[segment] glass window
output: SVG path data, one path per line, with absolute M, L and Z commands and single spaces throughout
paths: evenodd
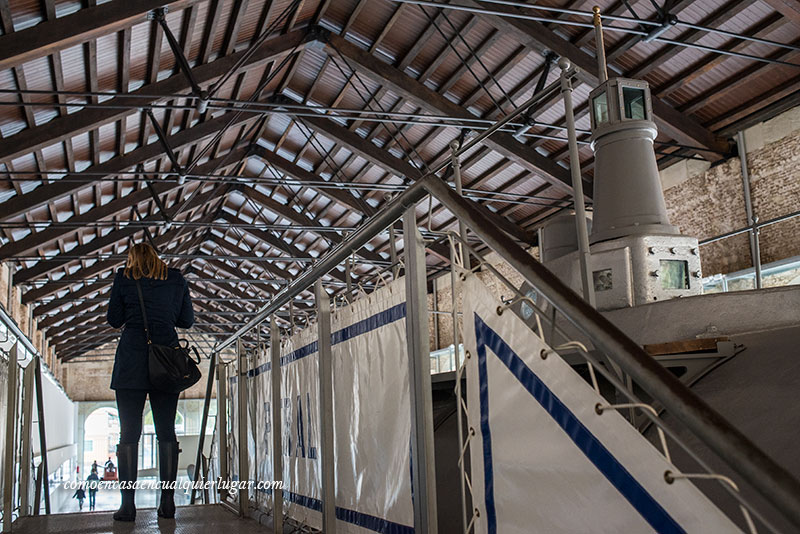
M 642 120 L 646 119 L 645 104 L 645 93 L 644 89 L 628 87 L 623 87 L 623 98 L 625 118 L 636 120 Z
M 607 94 L 604 92 L 594 98 L 593 101 L 595 124 L 598 125 L 609 121 L 608 112 L 608 107 Z
M 660 260 L 660 273 L 661 285 L 663 289 L 689 289 L 689 281 L 688 262 L 681 260 Z

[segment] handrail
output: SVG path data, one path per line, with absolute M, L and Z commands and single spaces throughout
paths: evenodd
M 3 307 L 0 307 L 0 320 L 13 334 L 21 344 L 25 347 L 27 352 L 33 355 L 39 355 L 39 352 L 28 338 L 22 331 L 13 319 Z M 22 365 L 27 359 L 19 361 L 17 363 L 22 367 L 26 366 Z
M 42 368 L 43 373 L 50 378 L 57 388 L 61 390 L 64 394 L 68 396 L 66 390 L 47 364 L 42 354 L 36 348 L 28 337 L 22 331 L 17 324 L 4 308 L 0 306 L 0 320 L 26 349 L 26 352 L 32 355 L 31 362 L 34 357 L 39 358 Z M 21 364 L 28 361 L 27 358 L 17 363 L 21 367 L 25 367 Z
M 214 348 L 219 351 L 231 345 L 241 336 L 275 312 L 358 249 L 401 216 L 405 210 L 430 194 L 515 269 L 545 298 L 587 336 L 671 414 L 684 425 L 767 499 L 793 524 L 800 527 L 800 482 L 757 447 L 753 442 L 733 426 L 672 374 L 651 357 L 638 345 L 509 237 L 489 221 L 475 202 L 461 197 L 445 182 L 435 176 L 428 176 L 415 183 L 388 204 L 298 278 L 283 289 L 246 324 Z

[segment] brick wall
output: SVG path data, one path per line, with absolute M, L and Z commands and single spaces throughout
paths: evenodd
M 702 240 L 745 227 L 747 223 L 745 212 L 741 166 L 738 156 L 689 177 L 670 187 L 672 181 L 661 179 L 665 186 L 665 198 L 671 222 L 679 227 L 684 234 L 695 236 Z M 793 121 L 789 126 L 796 127 L 780 138 L 757 143 L 755 148 L 748 145 L 747 157 L 754 213 L 761 222 L 799 210 L 800 202 L 800 126 Z M 744 234 L 702 246 L 701 251 L 703 275 L 734 272 L 752 266 L 748 235 Z M 761 261 L 765 264 L 800 254 L 800 217 L 763 228 L 760 233 Z M 787 113 L 800 116 L 800 107 Z M 786 118 L 777 118 L 785 123 Z
M 115 399 L 114 391 L 109 388 L 114 361 L 112 356 L 107 356 L 116 351 L 116 342 L 106 344 L 86 353 L 75 360 L 60 364 L 62 384 L 72 400 L 79 401 L 103 401 Z M 204 399 L 209 367 L 209 360 L 202 357 L 200 367 L 203 377 L 200 381 L 182 393 L 180 398 L 191 399 Z M 208 335 L 195 333 L 195 338 L 211 342 L 216 341 Z M 212 397 L 216 397 L 216 380 L 212 390 Z M 206 352 L 200 349 L 201 356 Z M 96 359 L 92 360 L 93 354 Z

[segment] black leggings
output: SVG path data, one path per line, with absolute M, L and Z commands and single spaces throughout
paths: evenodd
M 138 443 L 142 430 L 143 411 L 146 398 L 149 394 L 155 429 L 159 442 L 177 442 L 175 431 L 175 419 L 179 394 L 140 390 L 116 389 L 116 397 L 120 421 L 120 443 Z

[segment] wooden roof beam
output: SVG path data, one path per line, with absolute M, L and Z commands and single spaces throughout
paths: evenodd
M 181 72 L 164 80 L 147 84 L 127 96 L 121 95 L 98 104 L 100 108 L 91 108 L 57 118 L 36 127 L 23 130 L 16 134 L 0 141 L 0 162 L 6 162 L 61 141 L 67 140 L 76 135 L 95 130 L 101 126 L 139 112 L 141 107 L 171 98 L 178 94 L 188 94 L 191 90 L 191 85 Z M 300 49 L 314 41 L 313 31 L 297 30 L 288 34 L 265 41 L 242 67 L 242 72 L 257 67 L 291 52 L 296 45 Z M 245 52 L 242 51 L 196 67 L 191 71 L 199 84 L 209 83 L 225 74 Z M 151 95 L 148 97 L 139 97 L 135 95 Z M 152 95 L 163 95 L 154 99 Z M 120 110 L 119 106 L 127 107 Z
M 83 9 L 69 15 L 55 19 L 48 20 L 34 26 L 11 35 L 0 36 L 0 50 L 4 50 L 0 62 L 0 71 L 61 50 L 72 47 L 145 21 L 148 13 L 157 8 L 166 6 L 174 12 L 183 9 L 199 0 L 180 0 L 172 2 L 165 0 L 127 0 L 123 2 L 111 2 Z
M 782 15 L 793 22 L 796 27 L 800 27 L 800 4 L 795 0 L 765 0 L 765 2 Z
M 60 258 L 61 254 L 57 254 L 46 260 L 40 261 L 31 268 L 20 270 L 14 273 L 14 281 L 23 282 L 44 276 L 64 266 L 79 260 L 70 258 L 74 256 L 84 256 L 88 259 L 93 259 L 92 254 L 119 241 L 123 241 L 144 229 L 138 226 L 128 226 L 110 232 L 94 239 L 83 245 L 79 245 L 63 253 L 69 258 Z M 218 193 L 215 188 L 194 197 L 186 207 L 184 213 L 203 207 L 210 203 L 218 201 Z M 156 226 L 164 221 L 160 213 L 155 213 L 141 219 L 145 222 L 149 222 Z
M 321 117 L 302 117 L 313 128 L 321 132 L 327 137 L 342 144 L 352 151 L 357 153 L 366 159 L 393 174 L 415 181 L 421 177 L 422 173 L 406 162 L 394 156 L 353 132 L 329 119 Z M 533 243 L 536 239 L 535 235 L 523 230 L 512 222 L 484 207 L 484 213 L 494 221 L 508 234 L 524 242 Z M 386 65 L 390 69 L 394 68 Z
M 11 257 L 24 255 L 40 247 L 46 246 L 70 234 L 77 232 L 80 228 L 64 227 L 53 227 L 31 234 L 15 242 L 8 243 L 0 248 L 0 259 L 6 259 Z M 101 221 L 109 218 L 151 199 L 151 192 L 146 188 L 132 192 L 127 195 L 91 209 L 84 213 L 67 219 L 71 223 L 77 223 Z M 198 174 L 209 173 L 220 169 L 220 165 L 225 164 L 225 167 L 239 163 L 247 154 L 247 148 L 239 148 L 225 155 L 197 167 L 194 172 Z M 186 186 L 173 182 L 162 182 L 154 180 L 153 187 L 158 195 L 167 194 Z
M 73 273 L 66 275 L 66 279 L 73 279 L 73 277 L 90 278 L 113 269 L 124 263 L 124 260 L 115 260 L 104 260 L 98 261 L 88 267 L 84 267 Z M 46 284 L 38 288 L 29 290 L 23 294 L 22 298 L 23 304 L 29 304 L 52 294 L 67 286 L 72 285 L 72 282 L 61 282 L 57 280 Z M 159 236 L 154 237 L 154 241 L 157 246 L 165 245 L 179 238 L 194 233 L 196 229 L 188 231 L 184 228 L 179 227 L 169 231 Z M 207 222 L 210 216 L 202 217 L 201 222 Z M 108 280 L 113 282 L 113 277 L 109 277 Z
M 326 53 L 334 57 L 344 56 L 349 64 L 378 83 L 388 85 L 393 92 L 406 98 L 416 105 L 428 110 L 457 118 L 475 119 L 475 115 L 402 72 L 335 34 L 326 31 L 321 33 L 324 40 Z M 515 160 L 538 175 L 542 179 L 551 183 L 558 189 L 564 192 L 571 192 L 571 178 L 568 170 L 552 161 L 532 148 L 518 141 L 510 134 L 503 132 L 496 132 L 484 141 L 486 145 L 505 156 Z M 591 193 L 591 187 L 584 184 L 588 197 Z
M 497 15 L 486 15 L 487 19 L 496 27 L 504 32 L 513 36 L 523 44 L 537 51 L 550 50 L 562 57 L 568 58 L 579 70 L 579 78 L 593 87 L 598 85 L 596 59 L 539 22 Z M 652 107 L 656 122 L 662 132 L 684 144 L 706 148 L 710 151 L 700 153 L 711 161 L 717 161 L 730 150 L 728 142 L 717 136 L 694 119 L 681 113 L 657 97 L 653 96 Z M 520 14 L 520 9 L 510 6 L 492 4 L 492 10 L 505 12 L 511 15 Z M 486 6 L 477 0 L 464 0 L 463 5 L 482 8 Z
M 56 182 L 38 187 L 26 194 L 12 197 L 4 202 L 0 221 L 5 221 L 46 204 L 47 202 L 64 197 L 87 187 L 87 182 L 63 179 Z M 164 152 L 163 146 L 160 142 L 156 141 L 134 150 L 122 156 L 118 156 L 100 164 L 87 168 L 86 172 L 103 173 L 96 175 L 95 181 L 134 169 L 137 165 L 160 157 Z M 181 131 L 167 138 L 170 145 L 174 149 L 194 144 L 205 138 L 213 135 L 233 118 L 234 112 L 230 112 L 213 119 L 200 123 L 189 129 Z M 254 119 L 245 113 L 234 120 L 234 124 L 240 124 Z
M 321 178 L 277 154 L 259 145 L 252 146 L 252 154 L 283 173 L 298 181 L 308 183 L 318 182 Z M 346 184 L 342 184 L 342 189 L 334 189 L 328 188 L 319 190 L 323 195 L 344 205 L 349 208 L 365 215 L 371 215 L 375 212 L 374 208 L 370 208 L 366 209 L 350 191 L 346 189 Z M 313 184 L 306 187 L 314 188 Z M 333 185 L 337 182 L 331 182 Z
M 303 226 L 314 224 L 313 220 L 296 211 L 289 206 L 281 203 L 252 187 L 242 187 L 238 190 L 258 205 L 260 205 L 274 214 L 295 224 Z M 376 252 L 362 248 L 355 254 L 369 261 L 385 261 L 385 258 Z M 331 241 L 337 244 L 343 240 L 343 237 L 337 233 L 331 232 L 326 232 L 325 235 Z

